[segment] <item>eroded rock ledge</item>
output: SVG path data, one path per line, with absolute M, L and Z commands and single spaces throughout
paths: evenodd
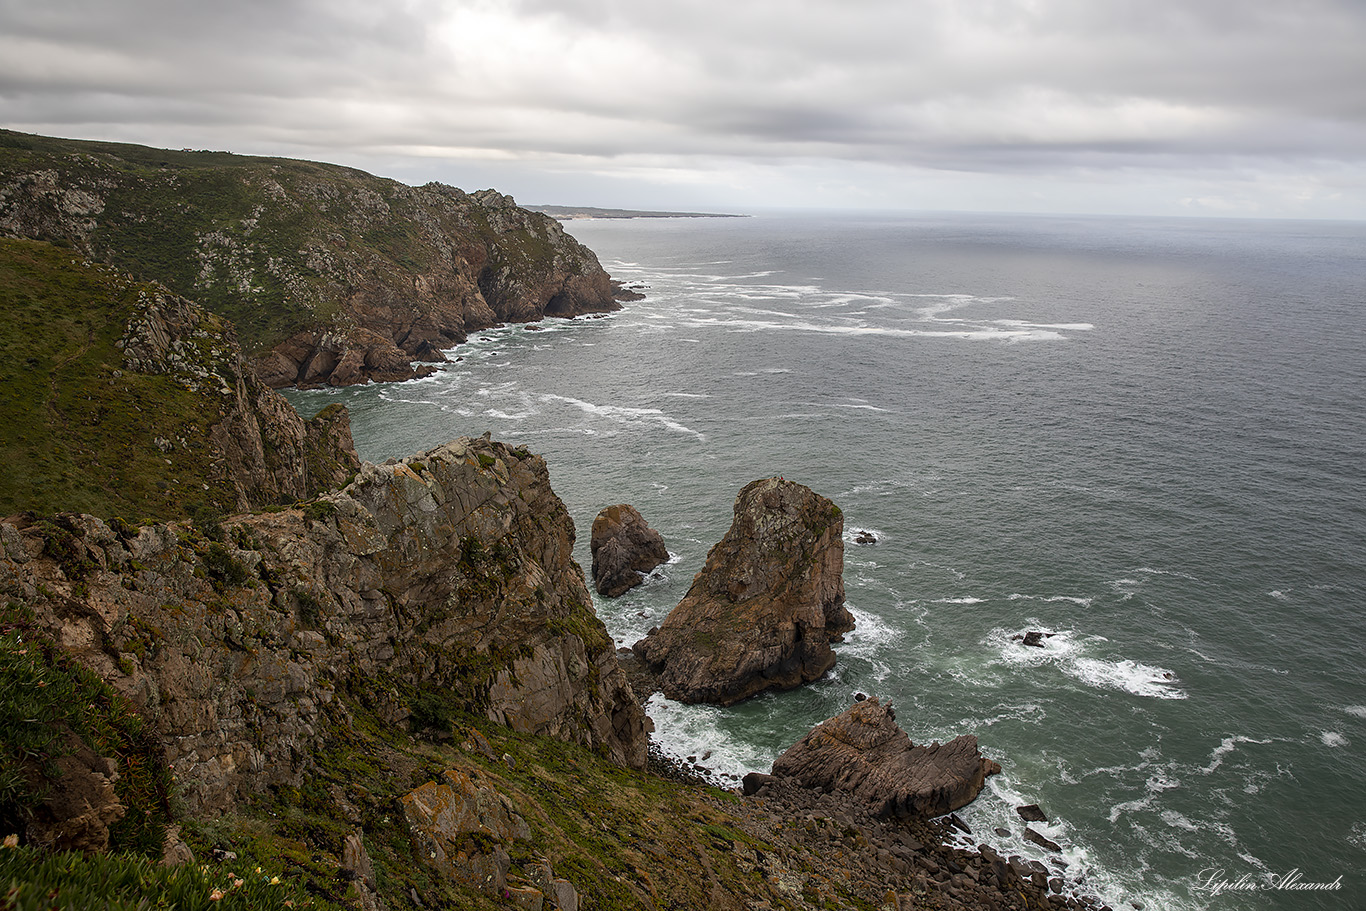
M 982 757 L 975 736 L 963 735 L 943 744 L 915 745 L 897 723 L 890 703 L 882 704 L 876 699 L 867 699 L 817 726 L 780 756 L 773 765 L 773 776 L 792 780 L 810 789 L 846 793 L 865 804 L 874 815 L 920 818 L 939 816 L 968 805 L 981 791 L 987 776 L 1001 772 L 1000 764 Z
M 648 722 L 625 681 L 604 626 L 594 615 L 582 572 L 572 558 L 574 527 L 538 456 L 485 439 L 462 439 L 414 457 L 362 468 L 352 485 L 304 506 L 226 519 L 220 541 L 187 524 L 115 528 L 92 516 L 67 515 L 47 523 L 0 522 L 0 594 L 26 605 L 62 647 L 129 696 L 155 722 L 191 813 L 213 815 L 272 785 L 299 785 L 330 725 L 347 720 L 334 694 L 343 688 L 370 704 L 390 723 L 402 722 L 416 693 L 444 694 L 518 731 L 542 734 L 594 747 L 623 765 L 645 766 Z
M 786 689 L 817 679 L 836 663 L 831 644 L 854 627 L 853 617 L 844 606 L 842 512 L 832 502 L 798 483 L 771 477 L 748 484 L 736 497 L 732 527 L 712 550 L 684 598 L 659 628 L 633 646 L 634 653 L 658 674 L 659 687 L 669 699 L 731 705 L 770 688 Z

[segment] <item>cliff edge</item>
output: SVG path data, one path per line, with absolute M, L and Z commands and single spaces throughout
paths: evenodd
M 67 514 L 40 523 L 0 522 L 0 593 L 24 606 L 62 649 L 127 695 L 155 726 L 188 809 L 198 815 L 226 812 L 270 787 L 300 785 L 323 744 L 338 690 L 353 693 L 389 724 L 402 722 L 423 694 L 477 710 L 513 730 L 589 745 L 622 765 L 644 767 L 647 741 L 646 719 L 628 686 L 572 553 L 573 522 L 552 490 L 542 458 L 483 439 L 460 440 L 410 459 L 363 467 L 353 484 L 301 507 L 233 517 L 212 532 L 189 524 L 114 527 L 92 516 Z
M 153 279 L 235 323 L 256 375 L 270 387 L 332 385 L 410 379 L 423 371 L 415 362 L 441 362 L 442 350 L 464 340 L 467 332 L 497 324 L 614 311 L 617 290 L 593 253 L 566 233 L 556 219 L 518 207 L 511 198 L 490 189 L 472 193 L 435 183 L 414 187 L 335 165 L 216 152 L 168 151 L 127 144 L 74 141 L 0 131 L 0 235 L 62 244 L 142 279 Z

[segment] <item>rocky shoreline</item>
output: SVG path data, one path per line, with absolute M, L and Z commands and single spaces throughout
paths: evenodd
M 88 367 L 79 396 L 110 390 L 93 408 L 72 403 L 47 415 L 85 460 L 48 466 L 41 453 L 24 465 L 55 478 L 41 514 L 17 492 L 0 527 L 0 664 L 9 694 L 38 694 L 55 681 L 85 695 L 64 701 L 105 718 L 45 722 L 66 753 L 57 776 L 29 746 L 4 742 L 34 793 L 0 795 L 0 820 L 43 849 L 107 850 L 225 865 L 245 851 L 308 887 L 324 908 L 571 908 L 595 900 L 604 907 L 1093 909 L 1057 858 L 1050 866 L 944 844 L 953 816 L 999 768 L 968 735 L 943 744 L 912 744 L 882 701 L 864 699 L 803 737 L 766 773 L 729 789 L 652 749 L 643 701 L 651 692 L 720 706 L 820 679 L 837 660 L 831 645 L 854 625 L 843 599 L 843 513 L 829 500 L 783 477 L 759 479 L 738 492 L 733 523 L 668 619 L 626 653 L 615 651 L 572 553 L 576 530 L 540 456 L 487 438 L 466 438 L 378 466 L 357 460 L 344 408 L 304 422 L 267 386 L 400 379 L 472 326 L 615 309 L 612 286 L 591 253 L 562 239 L 558 225 L 494 192 L 405 187 L 340 168 L 243 159 L 217 175 L 278 203 L 217 232 L 192 231 L 198 266 L 184 288 L 207 295 L 224 313 L 31 239 L 0 243 L 1 264 L 20 279 L 33 312 L 90 303 L 57 293 L 76 285 L 109 297 L 98 331 L 53 349 L 50 363 Z M 116 165 L 128 150 L 87 143 L 76 156 L 59 141 L 0 134 L 0 231 L 51 240 L 119 263 L 142 243 L 139 218 L 108 225 L 107 212 L 198 212 L 186 188 L 214 173 L 191 154 L 176 173 L 147 172 L 138 184 Z M 669 554 L 656 534 L 627 506 L 609 507 L 593 548 L 599 591 L 622 591 Z M 153 457 L 139 487 L 105 480 L 104 499 L 79 500 L 78 470 L 90 470 L 114 443 Z M 300 281 L 300 264 L 263 246 L 258 229 L 285 210 L 318 217 L 296 250 L 323 285 Z M 136 749 L 109 741 L 110 718 L 137 734 Z M 346 301 L 344 314 L 316 308 L 322 292 Z M 136 417 L 115 430 L 111 417 L 132 400 Z M 268 315 L 281 300 L 295 311 L 284 323 Z M 254 327 L 240 344 L 228 316 Z

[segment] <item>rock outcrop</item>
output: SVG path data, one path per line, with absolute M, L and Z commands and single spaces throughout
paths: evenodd
M 644 576 L 670 558 L 661 535 L 649 526 L 633 506 L 621 504 L 604 508 L 594 520 L 591 530 L 591 571 L 597 593 L 607 597 L 617 597 L 644 581 Z
M 24 359 L 13 358 L 0 408 L 0 421 L 13 429 L 5 453 L 8 469 L 0 478 L 0 516 L 30 510 L 43 514 L 71 511 L 134 519 L 172 519 L 190 513 L 217 514 L 296 502 L 345 484 L 359 468 L 345 408 L 334 406 L 305 422 L 285 399 L 251 375 L 231 323 L 154 282 L 141 282 L 46 243 L 0 239 L 0 286 L 10 290 L 5 323 L 0 326 L 0 349 L 24 353 Z
M 866 804 L 875 815 L 925 818 L 946 814 L 971 802 L 980 792 L 988 775 L 1000 773 L 1000 765 L 981 756 L 975 737 L 966 734 L 944 744 L 915 745 L 897 723 L 891 706 L 869 698 L 817 726 L 776 760 L 771 771 L 774 777 L 793 780 L 808 788 L 847 793 Z
M 26 608 L 61 647 L 128 696 L 154 721 L 190 812 L 213 815 L 272 785 L 299 785 L 331 726 L 347 721 L 334 695 L 340 688 L 364 701 L 390 723 L 402 722 L 420 697 L 475 707 L 502 725 L 592 746 L 625 766 L 644 767 L 648 722 L 629 688 L 572 553 L 574 527 L 566 509 L 550 488 L 544 460 L 523 450 L 479 439 L 457 441 L 409 459 L 364 467 L 352 485 L 303 506 L 224 520 L 221 540 L 192 525 L 132 527 L 71 514 L 46 523 L 0 522 L 0 595 Z
M 407 379 L 423 372 L 414 362 L 435 362 L 472 330 L 494 325 L 617 310 L 618 290 L 592 253 L 567 234 L 554 218 L 517 207 L 511 198 L 488 189 L 472 193 L 435 183 L 414 187 L 335 165 L 204 152 L 178 152 L 115 144 L 64 140 L 0 131 L 0 235 L 57 242 L 145 279 L 154 279 L 236 323 L 259 379 L 273 387 L 349 384 Z
M 491 788 L 478 785 L 466 774 L 457 770 L 444 772 L 444 781 L 426 783 L 403 797 L 400 801 L 413 843 L 415 856 L 446 877 L 473 887 L 489 895 L 500 895 L 507 886 L 511 859 L 506 847 L 515 841 L 528 841 L 531 835 L 529 827 L 507 798 Z
M 658 629 L 633 646 L 634 653 L 659 675 L 659 687 L 669 699 L 730 705 L 770 688 L 790 688 L 819 678 L 836 663 L 831 643 L 853 628 L 854 620 L 844 605 L 842 514 L 837 506 L 802 485 L 776 477 L 749 483 L 736 498 L 732 525 L 720 543 L 713 547 L 685 597 Z
M 220 418 L 208 428 L 207 451 L 198 456 L 201 463 L 210 466 L 209 483 L 231 485 L 231 497 L 216 505 L 227 511 L 241 511 L 309 499 L 346 483 L 361 466 L 351 435 L 349 414 L 343 406 L 330 406 L 305 422 L 289 402 L 256 378 L 247 367 L 232 326 L 190 301 L 152 284 L 139 294 L 139 306 L 118 346 L 123 350 L 125 368 L 139 373 L 167 375 L 188 389 L 216 402 Z M 183 440 L 173 435 L 161 438 L 159 445 L 163 452 L 206 442 Z

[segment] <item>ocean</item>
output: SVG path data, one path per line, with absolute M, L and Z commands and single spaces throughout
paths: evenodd
M 1033 826 L 1061 846 L 1070 880 L 1119 909 L 1366 908 L 1366 632 L 1366 223 L 965 215 L 787 213 L 732 219 L 585 220 L 566 223 L 615 276 L 647 293 L 615 315 L 479 331 L 432 377 L 401 384 L 289 393 L 305 416 L 338 400 L 349 405 L 359 454 L 375 462 L 483 431 L 542 454 L 579 530 L 576 556 L 588 568 L 588 528 L 601 507 L 631 502 L 665 538 L 673 560 L 627 596 L 595 605 L 618 644 L 629 646 L 668 614 L 729 524 L 734 496 L 747 481 L 780 474 L 834 500 L 845 512 L 847 600 L 858 622 L 825 680 L 724 710 L 651 701 L 657 741 L 679 758 L 694 757 L 720 779 L 768 768 L 776 754 L 862 693 L 892 699 L 901 724 L 917 742 L 971 733 L 1004 770 L 961 815 L 973 831 L 961 840 L 1048 862 L 1049 852 L 1023 840 L 1015 805 L 1039 803 L 1052 821 Z M 1015 638 L 1032 629 L 1048 634 L 1038 649 Z M 854 544 L 856 530 L 872 530 L 877 544 Z

